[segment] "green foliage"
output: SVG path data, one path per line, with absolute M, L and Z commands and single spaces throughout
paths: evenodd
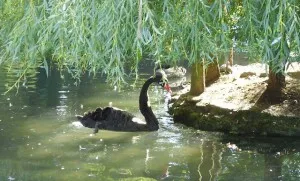
M 240 33 L 242 35 L 239 40 L 242 42 L 246 42 L 249 53 L 257 55 L 261 58 L 263 62 L 269 64 L 275 72 L 283 72 L 287 63 L 295 60 L 291 54 L 295 54 L 299 56 L 300 50 L 300 31 L 299 0 L 266 0 L 262 1 L 254 0 L 243 0 L 244 14 L 238 23 L 241 28 Z
M 158 59 L 162 61 L 168 61 L 174 64 L 181 59 L 188 59 L 190 64 L 204 59 L 209 60 L 226 50 L 227 51 L 231 41 L 228 37 L 230 31 L 229 26 L 225 23 L 225 19 L 229 5 L 225 0 L 217 0 L 212 3 L 208 1 L 180 1 L 164 0 L 163 9 L 163 13 L 161 19 L 161 31 L 163 34 L 158 41 L 157 54 Z
M 1 20 L 5 24 L 0 29 L 2 46 L 1 50 L 0 63 L 6 62 L 11 64 L 24 65 L 24 71 L 26 66 L 39 66 L 48 67 L 45 60 L 51 60 L 51 62 L 57 64 L 59 68 L 68 70 L 75 78 L 79 78 L 86 71 L 93 73 L 99 72 L 106 74 L 109 81 L 113 84 L 118 84 L 124 82 L 125 71 L 124 68 L 128 63 L 135 70 L 140 59 L 143 47 L 152 41 L 151 28 L 154 24 L 152 18 L 152 13 L 148 6 L 147 2 L 142 3 L 143 13 L 143 27 L 141 37 L 137 38 L 136 25 L 138 13 L 137 7 L 139 2 L 132 0 L 122 0 L 98 1 L 94 0 L 76 1 L 66 0 L 62 1 L 48 0 L 49 1 L 31 1 L 23 4 L 24 14 L 19 18 Z M 5 11 L 16 5 L 7 2 L 4 7 Z M 2 11 L 1 17 L 6 17 Z M 136 56 L 136 60 L 131 58 Z
M 190 64 L 203 60 L 212 60 L 225 52 L 233 45 L 247 52 L 253 57 L 257 57 L 272 66 L 275 71 L 282 72 L 287 62 L 295 60 L 300 53 L 300 42 L 299 38 L 300 20 L 299 0 L 262 0 L 241 0 L 237 1 L 215 0 L 205 0 L 201 1 L 195 0 L 183 1 L 165 0 L 161 1 L 135 0 L 64 0 L 60 1 L 52 0 L 19 1 L 15 0 L 1 0 L 0 23 L 0 63 L 13 64 L 26 71 L 28 67 L 44 67 L 45 69 L 55 63 L 59 68 L 68 70 L 75 78 L 79 78 L 84 72 L 105 74 L 109 82 L 113 84 L 120 84 L 126 82 L 126 74 L 133 72 L 137 75 L 139 61 L 146 56 L 154 57 L 159 62 L 174 64 L 183 59 L 188 60 Z

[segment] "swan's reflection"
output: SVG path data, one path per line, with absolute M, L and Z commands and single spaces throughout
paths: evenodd
M 150 173 L 148 165 L 149 160 L 153 157 L 150 157 L 150 155 L 149 151 L 150 153 L 149 149 L 146 149 L 145 165 L 145 173 L 149 174 Z
M 141 137 L 142 136 L 133 136 L 132 139 L 132 144 L 134 144 L 138 143 L 138 142 Z

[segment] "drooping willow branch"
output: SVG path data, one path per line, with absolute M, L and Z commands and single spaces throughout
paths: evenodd
M 139 0 L 138 13 L 138 19 L 137 34 L 137 39 L 141 39 L 142 37 L 141 38 L 142 34 L 141 36 L 142 26 L 142 16 L 143 4 L 143 0 Z
M 3 6 L 0 12 L 0 63 L 29 65 L 39 67 L 41 60 L 46 59 L 55 64 L 62 70 L 68 70 L 73 77 L 78 78 L 85 73 L 100 73 L 106 75 L 108 81 L 112 84 L 121 84 L 126 82 L 127 75 L 134 72 L 137 77 L 139 61 L 146 56 L 153 57 L 153 63 L 157 61 L 165 63 L 175 64 L 179 61 L 185 59 L 190 64 L 203 59 L 210 60 L 214 56 L 225 51 L 232 45 L 232 33 L 229 28 L 235 25 L 234 36 L 239 49 L 256 55 L 266 63 L 270 61 L 278 65 L 283 62 L 275 60 L 277 55 L 287 55 L 286 46 L 296 55 L 300 55 L 300 35 L 299 0 L 269 0 L 257 1 L 243 0 L 238 2 L 223 0 L 194 0 L 184 1 L 164 0 L 160 1 L 138 0 L 92 0 L 72 1 L 68 0 L 26 1 L 11 0 L 9 1 L 1 1 Z M 229 25 L 227 19 L 233 19 L 229 16 L 235 16 L 234 23 Z M 272 5 L 271 12 L 266 6 Z M 275 39 L 280 38 L 277 44 Z

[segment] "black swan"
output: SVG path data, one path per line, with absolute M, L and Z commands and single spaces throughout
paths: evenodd
M 150 106 L 148 98 L 148 94 L 147 92 L 150 85 L 155 82 L 166 89 L 169 92 L 171 92 L 168 82 L 166 74 L 161 70 L 157 70 L 154 75 L 147 80 L 142 87 L 139 98 L 139 107 L 140 111 L 145 118 L 146 123 L 142 122 L 132 114 L 114 107 L 98 108 L 94 111 L 86 113 L 84 116 L 77 115 L 77 117 L 83 126 L 90 128 L 95 128 L 94 133 L 97 133 L 99 129 L 117 131 L 126 131 L 130 132 L 139 131 L 155 131 L 159 129 L 159 123 Z

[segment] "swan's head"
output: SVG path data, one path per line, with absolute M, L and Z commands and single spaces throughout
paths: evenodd
M 169 87 L 167 76 L 163 70 L 159 69 L 155 72 L 155 77 L 154 77 L 158 84 L 166 90 L 171 93 L 172 92 L 170 86 Z

